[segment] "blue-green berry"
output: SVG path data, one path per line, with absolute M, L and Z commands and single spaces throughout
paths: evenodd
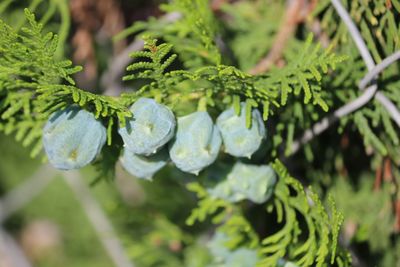
M 49 161 L 55 168 L 66 170 L 81 168 L 94 160 L 101 150 L 106 140 L 106 130 L 100 121 L 96 120 L 93 114 L 76 106 L 72 106 L 62 110 L 58 111 L 52 114 L 43 129 L 43 145 Z
M 252 109 L 251 120 L 251 128 L 246 128 L 246 105 L 242 101 L 241 106 L 241 111 L 239 116 L 236 114 L 233 107 L 221 113 L 217 120 L 217 125 L 221 133 L 226 153 L 227 153 L 236 157 L 246 157 L 250 158 L 253 153 L 259 148 L 263 140 L 266 136 L 266 130 L 260 112 L 256 109 Z
M 286 259 L 281 258 L 278 260 L 277 267 L 298 267 L 295 263 L 288 261 L 284 260 Z
M 120 160 L 123 167 L 132 175 L 138 178 L 146 179 L 150 181 L 156 172 L 157 172 L 167 164 L 168 160 L 168 152 L 164 149 L 160 150 L 155 154 L 147 156 L 138 155 L 131 151 L 127 149 L 125 149 L 122 156 Z
M 225 200 L 234 203 L 246 199 L 248 199 L 256 203 L 262 203 L 268 200 L 271 196 L 273 192 L 275 184 L 277 180 L 276 175 L 272 168 L 268 165 L 256 165 L 246 164 L 238 162 L 234 166 L 228 175 L 226 180 L 222 181 L 213 188 L 209 189 L 208 191 L 211 196 Z
M 256 203 L 262 203 L 268 200 L 271 196 L 273 192 L 275 184 L 277 180 L 276 174 L 272 168 L 268 165 L 259 165 L 245 164 L 238 161 L 234 166 L 231 172 L 229 173 L 227 178 L 232 186 L 232 189 L 234 192 L 243 194 L 246 198 Z
M 180 170 L 194 174 L 198 174 L 201 170 L 214 162 L 218 155 L 222 141 L 218 128 L 214 125 L 212 120 L 208 113 L 203 111 L 198 111 L 183 117 L 178 118 L 177 127 L 177 133 L 170 146 L 169 154 L 171 159 Z
M 225 266 L 234 267 L 255 267 L 257 263 L 258 259 L 257 251 L 248 248 L 244 248 L 242 247 L 231 252 L 231 253 L 227 258 L 225 262 Z
M 118 130 L 123 140 L 126 148 L 137 154 L 144 155 L 150 155 L 155 153 L 173 137 L 176 125 L 175 118 L 171 110 L 167 107 L 158 103 L 154 100 L 149 98 L 139 98 L 131 107 L 130 109 L 133 115 L 132 119 L 126 121 L 126 126 Z
M 213 235 L 209 242 L 207 243 L 207 247 L 210 252 L 214 258 L 215 263 L 216 262 L 224 262 L 229 255 L 231 251 L 226 247 L 226 242 L 227 244 L 230 240 L 229 236 L 222 232 L 218 231 L 213 234 Z
M 291 262 L 285 262 L 287 263 L 283 266 L 286 267 L 299 267 L 297 265 Z
M 216 198 L 223 199 L 231 203 L 235 203 L 242 200 L 246 198 L 246 195 L 241 192 L 235 192 L 233 189 L 232 181 L 225 179 L 217 184 L 215 187 L 208 189 L 208 192 L 212 197 Z
M 210 252 L 214 258 L 214 263 L 223 265 L 218 265 L 216 266 L 243 267 L 254 267 L 259 259 L 256 251 L 245 247 L 240 247 L 234 250 L 230 250 L 226 245 L 231 239 L 229 236 L 222 232 L 217 232 L 213 234 L 213 238 L 208 242 L 207 246 Z

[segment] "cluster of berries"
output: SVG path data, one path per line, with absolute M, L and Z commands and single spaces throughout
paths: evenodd
M 242 103 L 242 113 L 237 117 L 232 107 L 220 114 L 215 125 L 207 112 L 203 111 L 194 112 L 186 116 L 180 117 L 176 121 L 173 113 L 169 108 L 149 98 L 140 98 L 130 108 L 134 118 L 127 121 L 125 127 L 118 129 L 124 143 L 124 150 L 121 161 L 125 169 L 133 175 L 139 178 L 150 178 L 168 162 L 168 157 L 182 171 L 195 174 L 216 161 L 222 142 L 227 153 L 237 157 L 250 157 L 260 146 L 267 133 L 259 111 L 255 109 L 252 112 L 252 121 L 251 128 L 247 128 L 245 120 L 244 103 Z M 76 106 L 72 106 L 60 111 L 55 112 L 49 119 L 44 128 L 43 141 L 45 150 L 51 164 L 57 168 L 66 170 L 80 168 L 92 162 L 100 151 L 106 140 L 106 129 L 92 114 Z
M 173 112 L 167 107 L 149 98 L 140 98 L 129 108 L 133 115 L 132 119 L 127 120 L 126 126 L 119 129 L 119 133 L 124 143 L 124 150 L 120 160 L 123 166 L 129 173 L 138 178 L 151 179 L 153 175 L 167 164 L 170 158 L 176 167 L 185 172 L 196 174 L 215 161 L 223 143 L 225 152 L 236 157 L 250 157 L 260 146 L 266 135 L 266 130 L 260 112 L 256 109 L 252 109 L 252 120 L 250 128 L 246 127 L 245 104 L 241 104 L 241 112 L 238 117 L 232 108 L 220 113 L 215 125 L 208 113 L 204 111 L 200 111 L 175 119 Z M 57 111 L 50 117 L 44 128 L 43 139 L 44 147 L 51 164 L 57 168 L 65 170 L 80 168 L 92 162 L 100 152 L 106 140 L 106 129 L 92 114 L 76 106 L 71 106 L 61 111 Z M 225 180 L 209 190 L 211 196 L 233 202 L 249 199 L 256 203 L 263 203 L 271 196 L 273 187 L 276 182 L 276 175 L 270 166 L 266 165 L 257 166 L 237 162 Z

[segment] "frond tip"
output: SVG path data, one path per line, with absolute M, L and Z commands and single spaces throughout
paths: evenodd
M 130 54 L 131 57 L 135 59 L 147 60 L 149 61 L 142 61 L 136 62 L 132 64 L 127 67 L 127 71 L 139 71 L 138 73 L 127 75 L 123 77 L 123 80 L 131 80 L 137 78 L 145 78 L 157 80 L 158 79 L 162 79 L 166 69 L 170 66 L 177 56 L 176 54 L 167 55 L 171 52 L 172 46 L 171 44 L 164 43 L 157 45 L 157 40 L 147 36 L 143 37 L 144 41 L 144 51 L 137 51 Z M 142 71 L 144 70 L 150 70 L 148 71 Z

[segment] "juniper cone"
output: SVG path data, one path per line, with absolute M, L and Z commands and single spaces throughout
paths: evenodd
M 146 156 L 138 155 L 134 153 L 129 149 L 125 149 L 122 156 L 120 160 L 123 167 L 132 175 L 138 178 L 146 179 L 148 180 L 152 180 L 152 178 L 155 174 L 157 172 L 167 164 L 168 158 L 168 153 L 166 149 L 163 149 L 156 153 L 150 156 Z
M 106 140 L 106 130 L 100 121 L 96 120 L 93 114 L 76 106 L 71 106 L 63 110 L 58 111 L 52 114 L 43 129 L 43 145 L 49 161 L 55 167 L 64 170 L 77 169 L 91 163 L 100 152 Z
M 286 262 L 284 266 L 285 267 L 299 267 L 297 265 L 291 262 Z
M 211 195 L 217 198 L 221 198 L 233 203 L 246 199 L 248 199 L 255 203 L 259 203 L 260 204 L 266 202 L 272 195 L 277 179 L 276 175 L 272 168 L 268 165 L 254 165 L 237 162 L 227 176 L 227 179 L 221 182 L 214 187 L 208 190 Z
M 221 199 L 223 199 L 232 203 L 235 203 L 244 199 L 245 197 L 243 194 L 233 191 L 231 182 L 228 180 L 223 180 L 213 187 L 208 189 L 208 193 L 213 197 Z
M 231 252 L 229 256 L 226 260 L 226 266 L 233 267 L 251 267 L 256 266 L 258 259 L 256 250 L 254 250 L 246 248 L 240 248 Z
M 127 120 L 125 127 L 119 129 L 119 133 L 123 140 L 126 148 L 139 155 L 150 155 L 155 153 L 173 137 L 176 125 L 174 116 L 171 110 L 167 107 L 158 103 L 153 99 L 141 97 L 131 107 L 130 109 L 133 115 L 133 119 Z
M 218 155 L 222 141 L 218 128 L 213 123 L 211 118 L 207 112 L 202 111 L 198 111 L 183 117 L 178 118 L 177 125 L 177 133 L 170 146 L 169 151 L 171 160 L 175 163 L 176 167 L 185 172 L 192 173 L 197 175 L 200 171 L 214 162 Z
M 215 263 L 220 264 L 224 264 L 220 266 L 239 267 L 252 267 L 256 266 L 258 259 L 257 251 L 244 247 L 240 247 L 236 249 L 232 250 L 228 248 L 226 244 L 232 239 L 229 236 L 222 232 L 218 231 L 214 233 L 214 234 L 211 240 L 208 242 L 207 247 L 211 254 L 213 255 Z
M 273 192 L 274 186 L 277 181 L 276 175 L 273 169 L 268 165 L 261 165 L 245 164 L 238 161 L 234 166 L 231 172 L 229 173 L 227 178 L 233 186 L 232 188 L 235 192 L 239 192 L 246 196 L 247 198 L 256 203 L 262 203 L 268 200 L 271 196 Z
M 229 254 L 230 253 L 229 249 L 225 246 L 225 243 L 229 241 L 229 236 L 222 232 L 218 231 L 215 231 L 212 237 L 207 244 L 207 247 L 210 252 L 214 257 L 216 261 L 220 262 L 225 260 Z
M 221 133 L 226 153 L 236 157 L 246 157 L 250 158 L 253 153 L 257 151 L 266 135 L 266 131 L 262 117 L 260 113 L 256 108 L 251 111 L 251 128 L 246 128 L 246 104 L 242 101 L 241 106 L 240 115 L 237 115 L 233 107 L 230 108 L 221 113 L 217 119 L 217 125 Z

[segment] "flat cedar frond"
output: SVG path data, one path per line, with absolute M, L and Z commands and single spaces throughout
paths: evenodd
M 170 56 L 166 57 L 170 52 L 172 48 L 172 45 L 164 43 L 157 45 L 157 40 L 148 37 L 144 37 L 145 42 L 144 47 L 145 51 L 139 51 L 131 53 L 130 57 L 134 58 L 147 59 L 151 62 L 143 61 L 135 62 L 127 67 L 127 71 L 140 71 L 136 74 L 133 74 L 124 76 L 122 80 L 130 80 L 140 78 L 144 78 L 156 80 L 163 79 L 163 75 L 166 71 L 167 67 L 175 60 L 177 54 L 171 54 Z

